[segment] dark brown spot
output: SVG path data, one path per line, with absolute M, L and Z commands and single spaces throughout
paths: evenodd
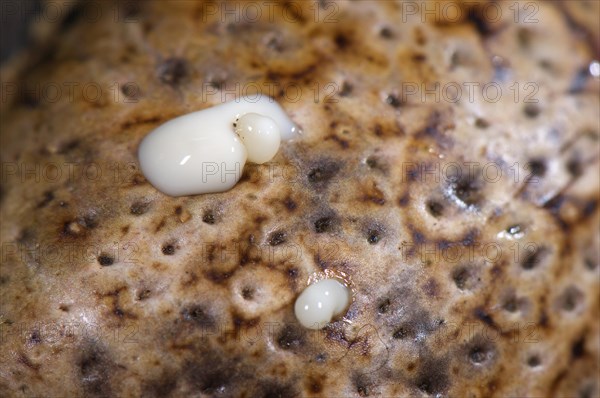
M 142 301 L 150 297 L 152 293 L 150 289 L 142 289 L 138 292 L 137 296 L 137 300 Z
M 566 167 L 567 171 L 569 172 L 571 176 L 576 177 L 580 177 L 583 173 L 583 166 L 579 159 L 578 159 L 574 157 L 567 162 Z
M 379 314 L 383 314 L 387 313 L 390 307 L 391 303 L 389 298 L 386 298 L 381 301 L 378 306 L 378 312 Z
M 531 270 L 537 267 L 541 263 L 543 258 L 547 253 L 547 249 L 543 246 L 538 248 L 537 246 L 527 252 L 521 264 L 521 265 L 524 270 Z
M 574 286 L 569 286 L 561 295 L 558 300 L 559 300 L 559 304 L 561 309 L 568 312 L 574 311 L 581 303 L 583 301 L 584 297 L 583 293 L 579 289 Z
M 45 191 L 44 194 L 43 199 L 38 203 L 37 208 L 43 208 L 47 206 L 55 197 L 52 191 Z
M 528 48 L 530 46 L 532 38 L 533 38 L 533 33 L 530 29 L 526 28 L 519 28 L 517 32 L 517 38 L 520 46 L 524 49 Z
M 310 376 L 307 380 L 306 384 L 308 389 L 310 393 L 317 394 L 321 392 L 322 392 L 323 388 L 322 379 L 323 379 L 322 375 L 321 377 Z
M 166 220 L 164 216 L 157 225 L 155 229 L 155 233 L 158 233 L 166 224 Z
M 136 83 L 132 82 L 127 82 L 129 83 L 122 84 L 120 89 L 122 94 L 128 98 L 132 100 L 136 100 L 139 98 L 140 94 L 139 88 Z
M 158 65 L 157 72 L 160 80 L 164 83 L 173 86 L 177 86 L 187 73 L 187 69 L 188 69 L 186 60 L 180 58 L 168 58 Z
M 399 206 L 404 207 L 408 205 L 410 201 L 410 196 L 407 192 L 400 197 L 398 201 Z
M 468 247 L 472 246 L 476 243 L 476 239 L 479 234 L 479 232 L 477 229 L 473 228 L 466 232 L 466 233 L 463 237 L 460 242 L 463 246 Z
M 280 348 L 286 350 L 296 350 L 304 346 L 305 342 L 304 330 L 300 326 L 288 325 L 284 326 L 278 335 L 277 339 L 277 343 Z
M 142 395 L 145 397 L 160 398 L 164 397 L 171 396 L 177 385 L 177 379 L 178 381 L 177 375 L 164 372 L 156 379 L 152 379 L 146 383 L 144 383 Z
M 206 82 L 210 87 L 215 89 L 222 90 L 224 89 L 227 82 L 227 81 L 224 77 L 213 76 L 209 78 L 208 78 Z
M 169 243 L 162 246 L 161 250 L 164 255 L 171 255 L 175 254 L 176 249 L 174 245 L 170 243 Z
M 268 239 L 268 241 L 269 245 L 273 246 L 277 246 L 281 244 L 286 242 L 287 236 L 287 234 L 283 231 L 276 231 L 272 233 L 271 233 Z
M 547 168 L 545 160 L 540 158 L 536 158 L 529 161 L 528 165 L 527 163 L 527 168 L 531 171 L 531 175 L 532 174 L 539 177 L 543 177 L 545 174 L 547 170 Z
M 417 377 L 414 381 L 415 386 L 420 390 L 428 394 L 435 395 L 444 393 L 447 389 L 449 384 L 449 379 L 446 368 L 447 364 L 445 360 L 428 357 L 421 361 Z
M 322 217 L 315 221 L 314 225 L 316 233 L 322 233 L 329 232 L 333 231 L 335 224 L 334 219 L 331 217 Z
M 387 168 L 379 161 L 377 157 L 373 156 L 369 156 L 366 160 L 366 163 L 369 168 L 375 170 L 383 171 L 385 172 Z
M 540 365 L 541 363 L 539 356 L 534 354 L 535 355 L 531 355 L 527 360 L 527 365 L 530 367 L 536 367 Z
M 486 349 L 484 347 L 480 346 L 473 346 L 469 352 L 469 357 L 470 361 L 476 364 L 482 363 L 486 361 L 488 358 L 488 353 Z
M 351 42 L 350 38 L 346 35 L 342 33 L 335 34 L 334 41 L 338 49 L 343 50 L 345 50 L 351 43 Z
M 240 368 L 239 358 L 229 357 L 223 353 L 215 351 L 208 351 L 205 349 L 197 356 L 197 360 L 184 366 L 186 379 L 195 390 L 210 396 L 233 396 L 234 383 L 240 383 L 241 386 L 246 382 L 247 376 Z
M 205 211 L 202 217 L 202 221 L 207 224 L 213 225 L 216 221 L 216 218 L 213 212 L 209 210 Z
M 68 154 L 81 146 L 81 141 L 77 139 L 73 139 L 66 142 L 60 146 L 58 150 L 58 154 L 63 155 Z
M 213 318 L 203 305 L 196 304 L 198 305 L 192 305 L 185 308 L 181 311 L 181 315 L 184 320 L 195 324 L 202 327 L 213 327 L 215 322 Z
M 330 182 L 340 169 L 340 167 L 338 163 L 330 161 L 322 161 L 319 165 L 311 169 L 308 174 L 308 181 L 312 184 L 316 186 L 323 186 Z
M 386 39 L 388 39 L 393 38 L 393 34 L 392 30 L 388 27 L 383 27 L 380 31 L 380 36 Z
M 340 90 L 338 94 L 341 97 L 345 97 L 350 96 L 353 90 L 353 86 L 349 83 L 345 81 L 344 81 Z
M 314 256 L 314 260 L 317 265 L 322 269 L 320 270 L 326 270 L 329 266 L 330 264 L 321 257 L 320 253 L 317 252 Z
M 425 244 L 427 241 L 426 237 L 422 232 L 417 229 L 413 227 L 411 229 L 411 233 L 414 244 L 419 245 Z
M 456 198 L 458 201 L 467 206 L 479 206 L 483 200 L 482 187 L 482 181 L 478 178 L 474 176 L 472 177 L 463 173 L 456 178 L 451 178 L 449 188 L 450 195 Z
M 83 223 L 84 227 L 88 229 L 92 229 L 96 228 L 99 224 L 99 216 L 95 212 L 91 212 L 83 216 Z
M 42 341 L 39 331 L 34 329 L 30 334 L 28 340 L 28 341 L 30 344 L 34 344 L 36 345 L 41 343 Z
M 399 108 L 402 104 L 402 103 L 396 94 L 390 94 L 386 97 L 385 101 L 386 103 L 394 108 Z
M 414 53 L 411 58 L 413 62 L 419 63 L 424 62 L 428 59 L 427 58 L 426 55 L 422 53 Z
M 479 118 L 478 117 L 475 121 L 475 126 L 478 128 L 483 129 L 487 129 L 489 126 L 489 121 L 488 123 L 485 119 Z
M 437 218 L 443 215 L 444 207 L 444 205 L 438 201 L 434 200 L 428 200 L 426 204 L 427 211 L 434 217 Z
M 591 271 L 595 270 L 598 266 L 598 261 L 594 260 L 592 257 L 588 257 L 584 259 L 584 264 L 587 269 Z
M 76 363 L 80 373 L 82 386 L 87 396 L 102 397 L 111 396 L 110 380 L 109 369 L 112 367 L 107 358 L 106 352 L 96 345 L 91 343 L 78 351 L 79 357 Z
M 519 303 L 517 299 L 514 295 L 512 295 L 507 298 L 506 298 L 504 302 L 503 307 L 506 311 L 513 313 L 517 311 L 519 307 Z
M 261 393 L 258 397 L 265 398 L 294 398 L 298 396 L 298 393 L 292 384 L 281 384 L 278 382 L 270 381 L 261 385 Z
M 587 201 L 584 206 L 582 212 L 582 217 L 584 218 L 589 217 L 594 214 L 596 210 L 598 207 L 598 199 L 593 199 L 588 201 Z
M 540 314 L 538 323 L 540 327 L 545 328 L 547 328 L 549 325 L 549 318 L 545 309 L 542 309 Z
M 568 93 L 572 94 L 576 94 L 582 92 L 585 88 L 589 79 L 590 75 L 589 71 L 589 67 L 585 66 L 581 66 L 577 71 L 571 82 Z
M 369 229 L 367 232 L 367 242 L 372 245 L 377 243 L 380 241 L 381 237 L 381 233 L 379 230 L 373 229 Z
M 582 337 L 578 339 L 572 344 L 571 349 L 571 358 L 574 359 L 578 359 L 584 356 L 585 352 L 585 336 L 582 336 Z
M 362 397 L 366 397 L 370 395 L 372 391 L 372 388 L 373 384 L 370 380 L 369 381 L 365 375 L 361 375 L 354 378 L 354 382 L 356 389 L 357 393 Z
M 295 201 L 289 197 L 288 197 L 284 200 L 284 204 L 288 211 L 293 211 L 296 209 L 297 205 Z
M 25 86 L 26 88 L 18 91 L 17 103 L 25 107 L 34 109 L 40 105 L 40 96 L 35 94 L 36 90 L 34 88 Z
M 490 314 L 486 312 L 483 308 L 479 307 L 477 307 L 474 311 L 474 313 L 475 317 L 483 322 L 488 326 L 492 327 L 496 327 L 496 325 L 493 319 Z
M 494 342 L 488 338 L 481 335 L 476 335 L 465 347 L 467 359 L 474 365 L 482 365 L 488 363 L 492 361 L 496 355 L 496 350 Z
M 523 111 L 525 115 L 529 118 L 535 118 L 540 114 L 541 110 L 539 106 L 535 104 L 531 103 L 524 106 Z
M 384 130 L 382 126 L 378 123 L 376 123 L 373 129 L 374 134 L 378 137 L 382 137 L 384 133 Z
M 295 268 L 289 268 L 287 272 L 288 276 L 293 279 L 295 279 L 298 275 L 298 270 Z
M 120 10 L 119 9 L 120 14 L 118 15 L 122 15 L 126 22 L 128 21 L 134 22 L 136 17 L 140 15 L 142 11 L 142 3 L 136 2 L 126 2 L 124 3 L 118 3 Z
M 408 337 L 414 336 L 414 330 L 409 326 L 400 326 L 394 331 L 393 335 L 392 335 L 394 339 L 404 339 Z
M 217 284 L 221 284 L 231 277 L 233 274 L 233 272 L 222 272 L 214 270 L 209 270 L 205 272 L 205 275 L 208 279 Z
M 249 287 L 244 287 L 241 292 L 242 296 L 245 300 L 250 300 L 253 298 L 254 294 L 254 289 L 253 289 Z
M 384 194 L 377 186 L 375 182 L 373 182 L 367 186 L 362 189 L 362 195 L 361 200 L 368 202 L 371 202 L 375 204 L 380 206 L 385 204 L 385 199 Z
M 341 149 L 345 149 L 349 148 L 350 144 L 347 140 L 341 138 L 335 134 L 332 134 L 327 137 L 326 136 L 326 140 L 330 140 L 330 139 L 334 141 L 338 144 L 340 145 Z
M 578 398 L 591 398 L 598 397 L 598 390 L 594 383 L 587 383 L 589 384 L 585 385 L 580 389 Z
M 98 261 L 101 266 L 109 266 L 114 264 L 114 258 L 111 256 L 104 254 L 103 254 L 98 257 Z
M 539 66 L 544 69 L 548 71 L 553 71 L 554 67 L 554 66 L 551 61 L 550 61 L 546 59 L 543 59 L 538 62 L 538 64 Z
M 486 7 L 476 7 L 468 10 L 467 17 L 467 21 L 471 23 L 478 33 L 483 37 L 490 36 L 493 32 L 492 28 L 485 13 Z

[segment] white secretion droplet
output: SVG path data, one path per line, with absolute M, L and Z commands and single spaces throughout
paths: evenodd
M 348 307 L 350 300 L 350 294 L 347 287 L 335 279 L 323 279 L 309 286 L 300 294 L 295 303 L 295 314 L 298 320 L 304 327 L 312 329 L 321 329 L 331 321 L 334 316 L 342 314 Z
M 244 97 L 206 109 L 180 116 L 161 125 L 147 135 L 140 144 L 138 153 L 141 170 L 145 177 L 156 188 L 167 195 L 176 196 L 221 192 L 231 189 L 240 179 L 246 160 L 262 163 L 268 161 L 276 154 L 280 139 L 292 139 L 299 133 L 298 129 L 274 99 L 263 95 Z M 259 134 L 244 135 L 245 142 L 236 133 L 234 126 L 236 119 Z
M 248 161 L 253 163 L 262 164 L 272 159 L 278 151 L 281 141 L 279 129 L 275 121 L 269 117 L 254 113 L 247 113 L 239 118 L 236 124 L 236 131 L 244 144 L 247 151 Z

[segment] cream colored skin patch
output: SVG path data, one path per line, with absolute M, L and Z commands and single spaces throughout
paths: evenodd
M 272 159 L 278 151 L 281 139 L 288 140 L 298 135 L 298 128 L 289 118 L 275 100 L 265 95 L 242 97 L 232 101 L 199 111 L 180 116 L 165 123 L 148 134 L 142 141 L 139 147 L 138 154 L 141 170 L 148 181 L 160 191 L 171 196 L 179 196 L 221 192 L 231 189 L 239 181 L 246 161 L 262 164 Z
M 324 279 L 310 285 L 300 294 L 295 303 L 295 314 L 299 322 L 305 327 L 311 329 L 320 329 L 324 327 L 336 316 L 340 315 L 345 312 L 349 305 L 351 296 L 348 288 L 336 279 Z

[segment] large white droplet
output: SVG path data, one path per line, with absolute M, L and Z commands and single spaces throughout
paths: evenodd
M 138 152 L 141 171 L 150 183 L 159 190 L 171 196 L 179 196 L 227 191 L 235 185 L 241 176 L 247 157 L 248 151 L 234 130 L 234 122 L 249 113 L 265 116 L 274 122 L 282 139 L 294 138 L 298 134 L 298 129 L 273 98 L 262 95 L 244 97 L 206 109 L 184 115 L 168 121 L 151 132 L 142 140 Z M 261 147 L 260 140 L 253 140 L 249 147 L 254 151 L 256 146 Z M 263 147 L 272 149 L 273 145 L 266 134 L 268 144 Z M 264 125 L 264 120 L 258 119 L 260 126 Z M 258 153 L 265 155 L 259 148 Z
M 274 120 L 266 116 L 255 113 L 247 113 L 238 119 L 236 127 L 236 131 L 244 144 L 247 151 L 248 161 L 259 164 L 262 164 L 271 160 L 276 154 L 279 148 L 281 139 L 279 129 Z
M 312 329 L 321 329 L 331 321 L 334 316 L 342 314 L 348 307 L 350 300 L 350 294 L 348 288 L 335 279 L 324 279 L 308 286 L 300 295 L 295 302 L 295 314 L 298 320 L 304 327 Z

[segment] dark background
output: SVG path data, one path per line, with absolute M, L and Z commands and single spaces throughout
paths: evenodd
M 36 14 L 41 10 L 41 0 L 0 0 L 0 62 L 4 62 L 19 50 L 29 44 L 31 40 L 28 27 L 30 22 L 35 19 Z

